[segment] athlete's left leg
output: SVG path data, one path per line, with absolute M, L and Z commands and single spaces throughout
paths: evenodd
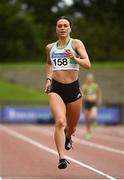
M 90 140 L 92 137 L 92 126 L 93 124 L 96 120 L 97 112 L 97 108 L 95 106 L 91 108 L 90 109 L 85 111 L 86 124 L 86 128 L 87 132 L 85 135 L 85 139 Z
M 95 106 L 93 107 L 92 107 L 89 114 L 89 118 L 91 122 L 92 125 L 96 120 L 97 116 L 97 107 Z
M 71 135 L 75 132 L 76 128 L 77 125 L 80 117 L 80 113 L 82 104 L 82 98 L 81 98 L 77 100 L 68 104 L 67 103 L 66 110 L 67 119 L 66 130 L 66 136 L 67 138 L 71 137 Z

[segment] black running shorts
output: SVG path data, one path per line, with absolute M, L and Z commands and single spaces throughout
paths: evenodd
M 52 93 L 53 92 L 58 94 L 63 100 L 65 104 L 67 104 L 75 101 L 81 98 L 81 96 L 82 96 L 80 91 L 79 84 L 78 80 L 68 84 L 61 83 L 53 79 L 52 82 L 52 83 L 49 93 Z
M 84 108 L 89 110 L 90 109 L 93 107 L 96 107 L 97 106 L 97 102 L 95 101 L 86 101 L 88 100 L 84 101 Z

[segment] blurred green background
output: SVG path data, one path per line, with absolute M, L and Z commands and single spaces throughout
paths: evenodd
M 96 80 L 101 86 L 103 93 L 103 103 L 123 104 L 124 100 L 124 95 L 123 97 L 124 89 L 123 83 L 124 75 L 124 34 L 123 36 L 124 28 L 124 0 L 72 0 L 68 1 L 64 0 L 1 0 L 0 3 L 0 77 L 0 104 L 22 104 L 26 103 L 29 104 L 48 104 L 47 96 L 44 92 L 45 76 L 45 46 L 49 43 L 57 40 L 55 29 L 56 19 L 62 15 L 66 15 L 71 18 L 73 24 L 71 37 L 78 38 L 82 40 L 85 45 L 93 67 L 89 70 L 80 70 L 80 78 L 79 76 L 80 83 L 83 83 L 87 73 L 89 72 L 93 72 Z

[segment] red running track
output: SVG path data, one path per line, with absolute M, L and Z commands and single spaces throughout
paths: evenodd
M 54 125 L 43 125 L 21 124 L 1 124 L 0 129 L 0 179 L 5 180 L 29 180 L 64 179 L 100 179 L 124 179 L 124 127 L 120 126 L 98 126 L 95 130 L 94 128 L 93 137 L 91 141 L 86 141 L 84 138 L 85 129 L 83 125 L 79 125 L 73 139 L 74 144 L 74 148 L 68 152 L 66 150 L 66 157 L 71 163 L 66 170 L 60 170 L 57 168 L 58 158 L 55 145 L 53 136 L 54 132 Z

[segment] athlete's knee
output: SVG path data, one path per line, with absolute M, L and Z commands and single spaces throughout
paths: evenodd
M 96 119 L 96 114 L 91 114 L 89 117 L 90 120 L 92 120 Z
M 63 117 L 60 118 L 56 121 L 55 126 L 58 128 L 64 128 L 66 124 L 65 122 L 65 118 L 61 118 Z

